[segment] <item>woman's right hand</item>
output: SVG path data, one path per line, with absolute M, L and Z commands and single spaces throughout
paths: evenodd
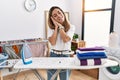
M 56 26 L 54 27 L 58 29 L 59 25 L 58 27 L 58 22 L 53 19 L 53 17 L 51 17 L 51 21 L 52 20 L 54 25 Z

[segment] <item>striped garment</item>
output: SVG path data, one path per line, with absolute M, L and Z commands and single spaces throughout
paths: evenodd
M 101 65 L 105 63 L 106 63 L 107 59 L 108 58 L 99 58 L 87 59 L 78 59 L 76 55 L 74 57 L 74 61 L 75 65 L 84 66 L 88 66 Z

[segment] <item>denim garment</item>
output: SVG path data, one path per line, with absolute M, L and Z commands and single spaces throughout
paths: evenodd
M 60 73 L 59 74 L 60 80 L 69 80 L 70 73 L 71 71 L 67 69 L 66 71 L 66 69 L 62 69 Z M 49 69 L 47 72 L 47 77 L 48 79 L 46 80 L 50 80 L 52 76 L 57 70 L 55 69 Z M 69 55 L 61 54 L 55 54 L 54 52 L 50 52 L 50 57 L 69 57 Z M 53 80 L 57 80 L 57 76 L 56 78 Z

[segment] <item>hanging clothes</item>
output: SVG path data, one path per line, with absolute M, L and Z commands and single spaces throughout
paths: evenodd
M 46 52 L 46 44 L 44 43 L 39 43 L 37 44 L 29 44 L 30 49 L 31 48 L 33 58 L 34 57 L 41 57 L 45 56 Z
M 2 53 L 2 47 L 0 45 L 0 53 Z
M 18 55 L 17 56 L 14 50 L 11 46 L 3 46 L 3 51 L 8 54 L 10 59 L 16 59 L 20 58 Z
M 17 45 L 13 45 L 12 47 L 14 50 L 17 55 L 19 52 L 18 46 Z

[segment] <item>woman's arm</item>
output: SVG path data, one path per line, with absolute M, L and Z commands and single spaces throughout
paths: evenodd
M 56 43 L 58 31 L 58 26 L 55 20 L 51 17 L 52 20 L 54 24 L 55 28 L 55 29 L 51 37 L 49 37 L 49 42 L 52 44 L 50 45 L 55 45 Z
M 49 42 L 52 44 L 50 45 L 55 45 L 56 43 L 57 36 L 58 30 L 56 27 L 51 37 L 49 37 Z
M 59 28 L 60 35 L 64 42 L 68 42 L 68 41 L 72 40 L 75 30 L 75 26 L 74 25 L 70 25 L 70 29 L 66 32 L 65 33 L 64 28 L 60 27 L 62 28 Z
M 72 39 L 66 34 L 66 33 L 63 28 L 60 28 L 59 30 L 61 38 L 62 38 L 63 42 L 67 42 Z

